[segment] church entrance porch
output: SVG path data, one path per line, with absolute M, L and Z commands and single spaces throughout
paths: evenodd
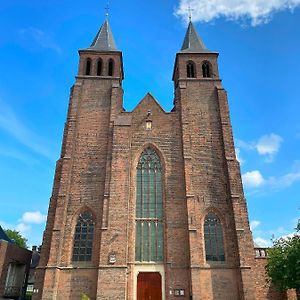
M 138 274 L 137 283 L 137 300 L 162 300 L 162 280 L 160 273 L 156 272 L 142 272 Z

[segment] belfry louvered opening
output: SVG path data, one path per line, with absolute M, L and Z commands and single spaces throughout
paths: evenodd
M 135 255 L 136 261 L 145 261 L 147 262 L 152 261 L 154 262 L 163 261 L 163 238 L 164 234 L 163 217 L 163 203 L 162 180 L 162 169 L 160 159 L 154 150 L 148 147 L 142 154 L 137 167 L 136 188 L 136 234 Z

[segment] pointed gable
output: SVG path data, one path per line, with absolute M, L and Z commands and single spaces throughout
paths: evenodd
M 134 109 L 133 112 L 134 112 L 139 108 L 143 107 L 144 106 L 148 108 L 148 109 L 153 108 L 153 109 L 156 108 L 160 111 L 164 113 L 166 113 L 165 111 L 158 102 L 153 96 L 152 94 L 148 92 L 145 96 L 138 104 Z
M 198 34 L 192 22 L 190 21 L 184 40 L 180 53 L 192 52 L 197 53 L 210 53 L 211 51 L 207 49 L 204 43 Z

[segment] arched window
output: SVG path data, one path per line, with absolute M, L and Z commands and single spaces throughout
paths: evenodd
M 196 77 L 195 64 L 191 61 L 187 63 L 187 77 L 190 78 L 194 78 Z
M 163 261 L 163 238 L 164 234 L 163 219 L 163 206 L 162 183 L 162 178 L 161 163 L 159 157 L 153 149 L 147 148 L 142 154 L 137 167 L 136 190 L 136 233 L 135 256 L 136 261 L 147 261 L 145 262 L 154 261 Z
M 91 73 L 91 65 L 92 63 L 90 58 L 87 58 L 86 63 L 85 75 L 90 75 Z
M 202 65 L 203 78 L 211 78 L 211 74 L 210 65 L 208 62 L 204 62 Z
M 108 76 L 113 76 L 114 70 L 114 63 L 113 59 L 110 59 L 108 65 Z
M 90 261 L 92 256 L 93 237 L 94 233 L 94 222 L 93 217 L 91 213 L 87 211 L 84 211 L 86 212 L 80 214 L 78 218 L 77 223 L 75 228 L 75 232 L 73 248 L 73 261 Z
M 225 261 L 225 257 L 223 239 L 222 225 L 218 217 L 213 213 L 208 213 L 208 214 L 205 219 L 204 226 L 205 251 L 206 253 L 206 261 Z
M 101 76 L 102 74 L 102 60 L 100 57 L 97 63 L 97 76 Z

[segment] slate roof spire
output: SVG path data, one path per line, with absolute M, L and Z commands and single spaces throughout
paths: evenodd
M 93 41 L 91 45 L 88 49 L 90 50 L 110 52 L 111 51 L 118 51 L 116 45 L 107 17 Z
M 207 49 L 204 43 L 198 34 L 191 20 L 190 20 L 186 34 L 184 40 L 180 53 L 192 52 L 195 53 L 210 53 L 211 51 Z

